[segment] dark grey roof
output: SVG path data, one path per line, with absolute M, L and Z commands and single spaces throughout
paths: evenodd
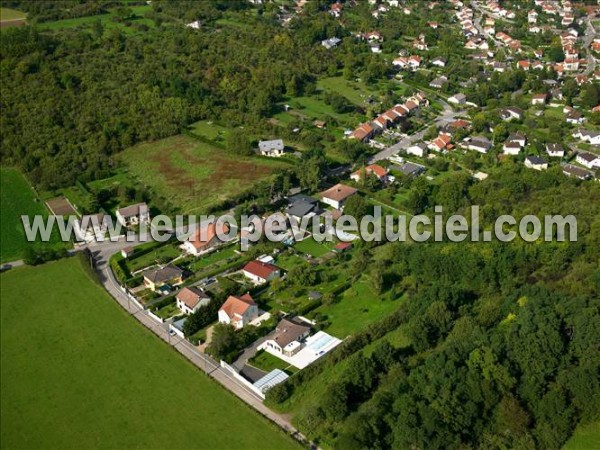
M 591 178 L 592 174 L 591 172 L 582 168 L 575 166 L 571 164 L 566 164 L 563 168 L 563 173 L 564 173 L 569 176 L 574 176 L 580 179 L 586 179 Z
M 301 202 L 301 201 L 314 204 L 318 203 L 318 200 L 314 198 L 304 194 L 298 194 L 291 196 L 287 199 L 290 205 L 297 202 Z
M 290 215 L 298 217 L 302 217 L 314 211 L 317 205 L 303 201 L 293 202 L 286 210 L 286 213 Z
M 533 164 L 546 164 L 547 162 L 547 161 L 540 157 L 536 156 L 528 156 L 527 155 L 526 160 L 528 160 Z
M 153 269 L 143 272 L 143 276 L 147 279 L 154 283 L 163 283 L 182 276 L 183 271 L 176 266 L 168 265 L 164 267 L 159 269 Z
M 393 164 L 390 168 L 393 170 L 404 174 L 408 176 L 414 176 L 419 174 L 425 170 L 423 166 L 410 162 L 405 162 L 402 166 L 394 165 Z

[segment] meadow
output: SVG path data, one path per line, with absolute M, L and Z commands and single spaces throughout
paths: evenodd
M 125 24 L 117 22 L 113 19 L 113 13 L 109 14 L 104 14 L 59 20 L 50 22 L 44 22 L 39 25 L 42 29 L 54 30 L 67 28 L 80 27 L 89 27 L 99 21 L 108 29 L 118 27 L 126 32 L 130 30 Z M 132 24 L 143 24 L 149 27 L 155 26 L 152 20 L 144 18 L 143 15 L 147 12 L 151 11 L 151 6 L 147 5 L 142 6 L 132 6 L 130 8 L 134 16 L 128 21 Z
M 7 168 L 1 168 L 0 173 L 1 186 L 0 193 L 1 199 L 0 208 L 1 212 L 0 255 L 0 261 L 4 263 L 23 258 L 26 246 L 30 244 L 26 240 L 20 215 L 26 215 L 30 216 L 39 215 L 47 216 L 46 209 L 21 173 L 15 169 Z
M 242 157 L 184 135 L 179 135 L 157 141 L 140 144 L 125 150 L 119 157 L 127 166 L 130 175 L 180 209 L 182 213 L 203 214 L 209 207 L 238 195 L 251 188 L 255 183 L 267 179 L 278 168 L 285 168 L 288 163 L 280 160 L 255 157 Z
M 18 20 L 25 19 L 27 14 L 23 12 L 18 10 L 7 8 L 0 8 L 0 21 L 5 21 Z
M 294 441 L 207 377 L 124 312 L 84 270 L 79 258 L 69 258 L 36 267 L 17 268 L 1 275 L 1 410 L 1 439 L 3 448 L 192 448 L 203 449 L 246 448 L 277 449 L 298 448 Z M 235 432 L 230 431 L 234 420 Z

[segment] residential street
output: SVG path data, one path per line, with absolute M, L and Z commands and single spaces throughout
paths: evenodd
M 596 60 L 592 53 L 591 45 L 595 36 L 596 36 L 596 32 L 593 26 L 592 21 L 588 17 L 586 31 L 584 37 L 583 48 L 586 48 L 588 63 L 586 69 L 583 74 L 588 76 L 592 74 L 595 70 L 597 61 Z
M 427 132 L 428 127 L 422 130 L 401 140 L 395 144 L 381 151 L 370 158 L 369 163 L 374 163 L 381 160 L 389 158 L 397 153 L 401 150 L 408 148 L 411 145 L 423 139 L 424 136 Z M 459 116 L 465 114 L 465 111 L 454 111 L 450 105 L 441 99 L 438 99 L 444 108 L 440 116 L 434 121 L 435 125 L 439 127 L 455 120 Z
M 210 357 L 202 353 L 188 341 L 179 337 L 169 335 L 167 324 L 160 324 L 150 317 L 147 312 L 134 303 L 120 287 L 109 265 L 110 257 L 125 247 L 138 245 L 143 242 L 128 242 L 121 240 L 117 242 L 108 242 L 86 246 L 93 252 L 96 264 L 96 269 L 100 282 L 121 307 L 133 316 L 143 325 L 164 341 L 174 348 L 196 366 L 227 389 L 256 410 L 302 442 L 307 442 L 306 438 L 294 428 L 287 416 L 273 412 L 263 404 L 262 399 L 242 385 L 215 361 Z

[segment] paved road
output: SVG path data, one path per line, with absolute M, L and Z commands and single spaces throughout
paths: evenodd
M 588 17 L 586 31 L 584 37 L 583 47 L 586 49 L 588 62 L 586 69 L 583 74 L 588 76 L 592 74 L 595 70 L 597 61 L 596 60 L 591 49 L 591 45 L 595 36 L 596 36 L 596 32 L 594 28 L 590 17 Z
M 303 443 L 309 442 L 301 433 L 293 427 L 288 416 L 274 412 L 264 405 L 261 398 L 241 384 L 217 362 L 207 355 L 203 354 L 187 340 L 169 334 L 167 325 L 159 323 L 150 317 L 147 312 L 134 303 L 121 289 L 110 267 L 109 262 L 110 257 L 125 247 L 138 245 L 143 242 L 128 242 L 122 240 L 117 242 L 108 242 L 83 246 L 91 249 L 95 259 L 97 273 L 101 283 L 117 303 L 146 327 L 188 359 L 192 363 L 235 395 Z
M 7 270 L 16 267 L 22 266 L 25 264 L 23 260 L 15 260 L 17 261 L 13 261 L 5 263 L 0 265 L 0 268 L 3 270 Z
M 370 158 L 369 163 L 373 163 L 385 159 L 389 158 L 399 152 L 399 151 L 407 148 L 418 141 L 422 140 L 427 131 L 427 128 L 401 140 L 395 144 L 381 151 Z M 443 100 L 438 98 L 437 100 L 441 103 L 444 109 L 439 117 L 434 122 L 438 127 L 442 126 L 455 120 L 457 116 L 464 115 L 466 111 L 454 111 L 450 106 L 450 105 Z

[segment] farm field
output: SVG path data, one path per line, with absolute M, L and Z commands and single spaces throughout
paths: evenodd
M 183 135 L 180 135 L 153 142 L 140 144 L 125 150 L 119 157 L 129 167 L 129 174 L 151 189 L 158 195 L 164 197 L 166 201 L 179 208 L 182 213 L 202 214 L 210 207 L 250 189 L 256 182 L 267 179 L 275 169 L 286 167 L 287 163 L 283 161 L 258 158 L 242 157 L 230 154 L 223 150 Z
M 47 212 L 42 202 L 37 199 L 36 195 L 29 185 L 27 181 L 20 172 L 14 169 L 6 168 L 2 168 L 0 173 L 1 185 L 1 204 L 0 209 L 2 212 L 1 216 L 0 261 L 5 262 L 21 259 L 24 255 L 25 248 L 29 244 L 26 240 L 21 219 L 21 215 L 27 215 L 31 217 L 39 214 L 47 217 Z
M 2 398 L 1 439 L 4 448 L 252 448 L 298 448 L 291 439 L 201 373 L 120 309 L 108 295 L 89 278 L 78 258 L 70 258 L 40 266 L 15 269 L 1 275 L 1 324 L 2 328 L 1 377 Z M 231 418 L 235 418 L 236 432 L 231 434 Z

